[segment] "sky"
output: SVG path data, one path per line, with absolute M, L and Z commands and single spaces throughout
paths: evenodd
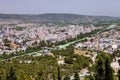
M 120 0 L 0 0 L 0 13 L 13 14 L 35 14 L 52 13 L 71 13 L 85 15 L 90 15 L 107 16 L 113 16 L 120 17 Z

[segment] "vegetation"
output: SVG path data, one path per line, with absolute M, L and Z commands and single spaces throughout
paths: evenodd
M 58 80 L 61 80 L 60 68 L 58 65 Z
M 75 71 L 74 80 L 80 80 L 80 78 L 77 72 L 76 73 Z
M 50 23 L 60 25 L 64 25 L 62 26 L 69 24 L 74 24 L 78 25 L 82 24 L 86 24 L 95 23 L 93 24 L 97 23 L 101 24 L 102 23 L 109 23 L 107 22 L 111 23 L 115 22 L 120 20 L 120 19 L 115 17 L 101 16 L 95 16 L 83 15 L 69 14 L 46 14 L 32 15 L 24 15 L 10 14 L 0 14 L 0 17 L 2 20 L 3 21 L 7 19 L 7 20 L 11 20 L 11 19 L 15 20 L 19 22 L 22 22 L 20 21 L 27 23 L 25 22 L 31 23 L 35 22 L 34 23 L 46 24 Z M 86 17 L 90 17 L 89 18 L 88 20 Z M 93 20 L 91 21 L 89 21 L 90 18 L 90 20 Z
M 104 69 L 104 64 L 102 60 L 103 59 L 99 59 L 96 66 L 95 76 L 95 80 L 104 80 L 105 76 Z
M 7 75 L 6 80 L 17 80 L 17 78 L 14 70 L 13 67 L 11 67 L 9 73 Z
M 15 76 L 16 74 L 17 80 L 22 80 L 24 78 L 28 80 L 32 80 L 30 79 L 34 78 L 39 80 L 39 78 L 42 78 L 46 80 L 46 78 L 48 78 L 52 77 L 53 73 L 54 74 L 56 78 L 57 74 L 56 76 L 57 70 L 57 62 L 55 58 L 48 56 L 43 56 L 37 57 L 35 58 L 31 56 L 32 57 L 26 57 L 14 59 L 6 62 L 0 62 L 0 68 L 1 66 L 0 71 L 0 73 L 3 73 L 1 74 L 3 78 L 4 76 L 5 78 L 4 74 L 7 75 L 7 79 L 8 78 L 12 76 Z M 31 62 L 29 64 L 29 61 L 33 61 Z M 11 67 L 12 64 L 13 70 Z M 9 70 L 10 68 L 10 72 Z
M 118 70 L 118 80 L 120 80 L 120 70 Z
M 63 80 L 70 80 L 70 78 L 67 74 L 67 76 L 65 76 Z
M 97 59 L 96 64 L 95 64 L 90 68 L 92 69 L 88 69 L 92 72 L 94 72 L 94 75 L 89 77 L 94 78 L 96 79 L 94 80 L 114 80 L 113 71 L 113 70 L 110 65 L 111 61 L 110 54 L 102 53 L 98 55 Z
M 54 79 L 54 80 L 58 79 L 60 80 L 64 78 L 65 76 L 63 75 L 69 75 L 75 72 L 76 71 L 78 71 L 85 67 L 86 67 L 91 63 L 91 59 L 83 56 L 79 56 L 75 54 L 74 53 L 73 47 L 72 46 L 68 46 L 70 47 L 67 47 L 67 49 L 59 50 L 54 50 L 52 51 L 54 55 L 55 56 L 41 56 L 37 57 L 31 56 L 26 56 L 20 57 L 13 59 L 1 62 L 0 63 L 0 73 L 2 73 L 1 76 L 2 80 L 4 80 L 3 77 L 6 78 L 11 76 L 15 76 L 15 79 L 18 80 L 30 80 L 34 79 L 37 80 L 41 80 Z M 57 61 L 60 55 L 63 57 L 63 56 L 67 56 L 66 57 L 65 61 L 66 60 L 65 64 L 61 65 L 60 64 L 58 68 L 58 64 Z M 73 63 L 70 63 L 66 61 L 71 61 L 69 60 L 73 60 Z
M 113 80 L 113 71 L 110 65 L 110 59 L 107 57 L 105 61 L 105 80 Z
M 53 56 L 41 56 L 37 57 L 31 56 L 26 56 L 19 58 L 21 57 L 14 59 L 2 62 L 0 62 L 0 74 L 1 72 L 0 79 L 3 80 L 33 80 L 31 79 L 40 80 L 47 80 L 51 79 L 56 80 L 70 80 L 69 74 L 70 75 L 74 73 L 74 80 L 80 80 L 78 73 L 78 71 L 79 71 L 84 68 L 89 67 L 90 64 L 92 64 L 92 63 L 91 59 L 87 57 L 74 54 L 74 48 L 71 46 L 70 46 L 65 49 L 59 50 L 54 50 L 51 52 L 55 55 Z M 96 63 L 90 68 L 89 68 L 90 72 L 93 72 L 93 75 L 87 76 L 86 75 L 85 80 L 112 80 L 116 79 L 114 77 L 112 68 L 110 66 L 111 58 L 112 60 L 111 55 L 104 53 L 100 53 L 102 54 L 98 54 L 96 61 Z M 65 64 L 61 65 L 58 65 L 57 61 L 59 60 L 59 56 L 60 56 L 65 60 Z M 119 71 L 118 73 L 118 79 L 119 77 Z

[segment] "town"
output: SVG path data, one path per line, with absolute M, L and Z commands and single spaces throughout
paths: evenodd
M 19 24 L 17 25 L 7 25 L 1 26 L 0 35 L 0 54 L 7 53 L 5 54 L 15 53 L 19 51 L 26 51 L 27 48 L 35 45 L 34 44 L 34 43 L 39 44 L 42 42 L 40 41 L 46 41 L 44 42 L 50 41 L 52 43 L 60 42 L 63 41 L 68 40 L 72 38 L 76 38 L 79 35 L 89 33 L 97 29 L 101 29 L 101 27 L 96 27 L 92 25 L 88 26 L 78 25 L 69 25 L 61 27 L 57 27 L 57 25 L 51 26 L 46 26 L 44 25 L 40 26 L 32 25 L 28 27 L 26 27 L 30 24 Z
M 89 50 L 101 51 L 112 54 L 113 53 L 119 49 L 120 49 L 120 34 L 119 27 L 115 27 L 117 28 L 114 28 L 108 31 L 106 31 L 97 35 L 92 37 L 88 39 L 88 41 L 81 43 L 76 44 L 76 46 L 74 47 L 79 48 L 85 48 Z
M 61 77 L 63 80 L 67 80 L 65 78 L 69 78 L 68 80 L 74 80 L 76 75 L 82 80 L 89 79 L 90 76 L 93 80 L 94 80 L 94 76 L 96 68 L 94 67 L 98 65 L 97 59 L 100 57 L 100 58 L 105 57 L 103 60 L 107 59 L 107 55 L 111 57 L 111 62 L 109 63 L 110 67 L 114 70 L 114 75 L 117 76 L 119 71 L 120 63 L 120 57 L 119 53 L 120 45 L 120 28 L 118 25 L 114 24 L 109 25 L 105 27 L 99 26 L 97 26 L 97 27 L 92 24 L 86 25 L 80 24 L 82 25 L 68 25 L 60 27 L 59 25 L 41 25 L 29 23 L 30 24 L 17 24 L 19 25 L 13 24 L 9 24 L 1 25 L 0 36 L 0 64 L 3 64 L 3 62 L 7 62 L 6 64 L 7 66 L 9 61 L 13 63 L 15 60 L 18 66 L 19 65 L 29 65 L 29 67 L 33 67 L 33 63 L 35 62 L 36 67 L 31 69 L 34 72 L 29 72 L 29 68 L 23 68 L 26 69 L 28 73 L 32 73 L 30 74 L 25 74 L 30 77 L 27 79 L 33 80 L 37 80 L 56 78 L 58 78 L 54 76 L 54 77 L 51 75 L 56 75 L 56 71 L 60 73 L 61 72 L 62 72 Z M 55 70 L 54 73 L 49 73 L 49 76 L 46 76 L 46 74 L 47 73 L 42 73 L 38 71 L 36 71 L 37 67 L 39 70 L 41 67 L 41 71 L 44 71 L 42 67 L 43 66 L 47 69 L 46 72 L 53 70 Z M 47 67 L 44 65 L 49 63 L 52 67 L 54 67 L 49 70 L 48 71 Z M 41 75 L 41 77 L 37 76 L 37 77 L 34 76 L 38 74 L 38 73 L 43 74 L 45 75 L 45 76 Z M 57 71 L 57 64 L 58 66 L 58 70 L 60 67 L 60 72 L 59 70 Z M 18 71 L 19 74 L 22 75 L 22 73 Z M 44 61 L 41 66 L 41 61 Z M 50 62 L 54 62 L 53 64 Z M 4 75 L 3 78 L 4 80 Z

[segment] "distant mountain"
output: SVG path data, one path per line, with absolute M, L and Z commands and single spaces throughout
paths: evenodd
M 27 15 L 23 14 L 25 15 L 19 14 L 0 14 L 0 21 L 14 22 L 21 23 L 35 22 L 36 23 L 47 23 L 62 24 L 74 24 L 87 23 L 91 23 L 104 22 L 115 21 L 120 20 L 120 18 L 115 17 L 103 16 L 95 16 L 83 15 L 69 14 L 58 14 L 52 13 L 54 14 L 47 13 L 49 14 L 32 15 L 26 14 Z

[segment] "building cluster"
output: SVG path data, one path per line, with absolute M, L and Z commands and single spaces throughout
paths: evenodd
M 84 26 L 80 25 L 82 26 L 74 25 L 68 25 L 63 27 L 59 27 L 55 25 L 53 26 L 44 26 L 46 25 L 38 26 L 37 24 L 37 26 L 30 24 L 25 26 L 25 24 L 19 24 L 17 25 L 5 25 L 0 27 L 1 28 L 0 31 L 0 54 L 7 53 L 7 54 L 11 53 L 15 53 L 17 51 L 24 51 L 26 50 L 28 46 L 33 46 L 34 43 L 38 44 L 42 41 L 49 41 L 53 43 L 58 42 L 72 38 L 78 37 L 76 36 L 78 35 L 88 33 L 89 33 L 94 30 L 97 29 L 96 27 L 92 25 L 88 26 Z
M 74 46 L 77 48 L 87 48 L 89 50 L 103 51 L 107 53 L 111 53 L 111 54 L 120 49 L 120 32 L 119 28 L 114 28 L 116 29 L 113 29 L 109 31 L 102 32 L 101 34 L 97 35 L 94 37 L 89 38 L 87 41 L 88 42 L 79 43 Z

